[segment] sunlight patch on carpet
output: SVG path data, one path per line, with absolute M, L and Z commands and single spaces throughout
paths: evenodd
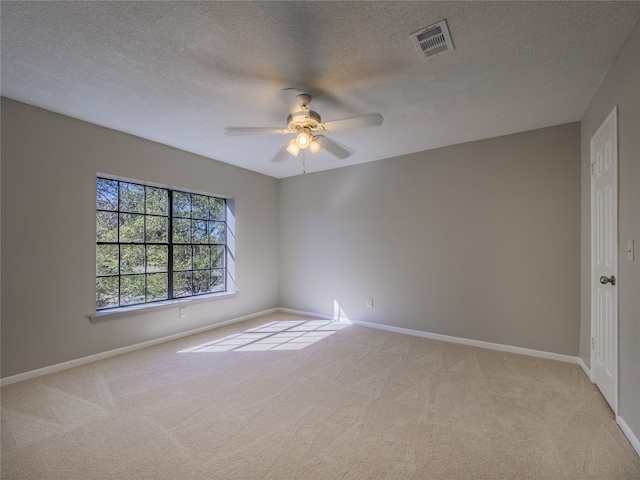
M 315 320 L 311 321 L 276 321 L 267 323 L 240 333 L 234 334 L 179 351 L 178 353 L 205 353 L 233 351 L 237 352 L 279 350 L 300 350 L 325 338 L 348 326 L 342 323 L 331 320 Z

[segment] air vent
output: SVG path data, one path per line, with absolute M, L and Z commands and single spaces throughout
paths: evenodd
M 431 57 L 448 53 L 454 50 L 454 48 L 448 28 L 446 20 L 443 20 L 437 23 L 419 30 L 409 35 L 420 56 L 423 60 Z

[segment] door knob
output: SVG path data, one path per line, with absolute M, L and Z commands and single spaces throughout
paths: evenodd
M 611 283 L 611 285 L 615 286 L 616 281 L 615 276 L 612 275 L 611 277 L 603 276 L 601 276 L 599 280 L 601 284 L 606 284 Z

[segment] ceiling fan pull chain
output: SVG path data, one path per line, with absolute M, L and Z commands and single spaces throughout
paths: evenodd
M 302 173 L 305 174 L 306 174 L 306 159 L 305 152 L 303 149 L 302 154 Z

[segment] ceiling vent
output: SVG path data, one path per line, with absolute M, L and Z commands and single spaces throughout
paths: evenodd
M 414 32 L 410 36 L 412 42 L 415 46 L 420 56 L 423 60 L 431 57 L 448 53 L 454 50 L 454 48 L 448 28 L 446 20 L 442 21 Z

